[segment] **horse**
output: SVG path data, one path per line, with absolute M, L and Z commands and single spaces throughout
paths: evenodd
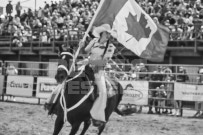
M 69 108 L 73 106 L 79 102 L 88 92 L 91 88 L 91 85 L 89 84 L 90 80 L 94 81 L 94 74 L 92 69 L 88 66 L 85 67 L 85 71 L 80 76 L 73 78 L 76 75 L 68 75 L 67 71 L 71 68 L 68 68 L 71 65 L 69 61 L 74 58 L 73 57 L 73 53 L 72 49 L 67 49 L 64 51 L 59 45 L 60 58 L 66 61 L 67 65 L 62 67 L 67 67 L 67 68 L 67 69 L 62 68 L 58 68 L 55 77 L 57 83 L 62 83 L 64 80 L 69 79 L 73 79 L 65 84 L 64 93 L 66 105 L 66 108 Z M 66 115 L 68 121 L 71 125 L 71 130 L 69 134 L 70 135 L 75 135 L 77 132 L 82 122 L 84 122 L 84 126 L 82 131 L 80 135 L 84 135 L 85 133 L 88 129 L 91 124 L 91 118 L 90 111 L 92 107 L 94 102 L 92 97 L 96 97 L 92 95 L 96 95 L 97 94 L 92 94 L 91 96 L 90 96 L 82 103 L 76 108 L 70 111 L 65 114 L 60 103 L 58 99 L 54 108 L 55 109 L 55 113 L 57 117 L 55 121 L 55 125 L 53 135 L 58 135 L 64 124 L 64 115 Z M 107 99 L 107 105 L 105 110 L 106 122 L 108 122 L 109 118 L 114 110 L 117 114 L 122 115 L 122 112 L 119 111 L 118 106 L 120 102 L 122 99 L 123 90 L 120 84 L 116 82 L 115 83 L 117 84 L 113 86 L 113 87 L 116 92 L 116 94 L 111 97 Z M 103 124 L 98 126 L 98 135 L 100 135 L 104 129 L 106 124 L 106 123 Z M 73 88 L 72 86 L 76 85 L 76 83 L 78 88 Z M 72 72 L 71 74 L 77 74 L 76 72 Z M 96 89 L 96 87 L 94 87 L 94 93 L 95 93 Z M 83 85 L 85 88 L 80 87 Z

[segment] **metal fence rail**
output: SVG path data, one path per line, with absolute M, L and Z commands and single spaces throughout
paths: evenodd
M 148 106 L 149 108 L 153 108 L 157 112 L 161 112 L 175 110 L 179 110 L 181 116 L 182 114 L 182 110 L 187 108 L 198 110 L 203 110 L 203 104 L 200 108 L 198 103 L 203 103 L 203 75 L 202 68 L 203 70 L 203 65 L 186 65 L 150 64 L 137 63 L 135 64 L 118 64 L 116 68 L 120 68 L 120 70 L 116 72 L 115 66 L 111 65 L 110 69 L 106 68 L 106 73 L 110 75 L 113 78 L 117 78 L 122 85 L 124 89 L 124 99 L 124 104 L 128 103 L 129 104 L 141 106 Z M 0 87 L 0 95 L 4 96 L 9 95 L 17 96 L 21 97 L 34 98 L 38 99 L 38 103 L 40 103 L 40 99 L 44 99 L 49 96 L 49 95 L 56 85 L 54 77 L 56 73 L 57 66 L 57 62 L 43 62 L 11 61 L 5 61 L 4 63 L 0 62 L 3 73 L 0 78 L 0 82 L 3 87 Z M 19 71 L 17 73 L 12 75 L 7 72 L 8 68 L 12 65 Z M 188 78 L 184 80 L 178 80 L 182 76 L 187 76 Z M 27 84 L 27 87 L 24 87 L 24 91 L 21 84 Z M 17 90 L 20 93 L 16 93 Z M 25 92 L 29 93 L 22 93 Z

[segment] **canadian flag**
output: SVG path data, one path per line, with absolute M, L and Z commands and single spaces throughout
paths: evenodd
M 93 33 L 95 36 L 99 36 L 98 33 L 101 29 L 104 29 L 110 33 L 119 42 L 128 49 L 135 53 L 139 57 L 158 62 L 163 60 L 167 46 L 169 38 L 169 30 L 165 27 L 159 24 L 155 24 L 151 17 L 133 0 L 103 0 L 99 3 L 101 7 L 98 13 L 95 17 L 95 21 L 93 23 Z

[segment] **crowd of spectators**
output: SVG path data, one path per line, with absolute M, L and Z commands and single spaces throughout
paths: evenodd
M 203 6 L 200 0 L 148 0 L 148 2 L 140 0 L 139 4 L 140 4 L 145 11 L 156 21 L 158 21 L 163 24 L 169 27 L 170 31 L 174 33 L 170 35 L 170 40 L 186 40 L 203 39 L 202 35 L 203 29 L 202 21 L 203 17 Z
M 83 32 L 88 27 L 89 23 L 97 8 L 100 0 L 63 0 L 65 1 L 54 2 L 48 3 L 44 2 L 44 7 L 40 7 L 36 12 L 31 9 L 22 11 L 22 7 L 19 2 L 16 4 L 15 9 L 10 1 L 6 8 L 7 15 L 0 20 L 0 36 L 5 35 L 12 35 L 15 43 L 19 46 L 23 46 L 18 42 L 28 42 L 31 40 L 37 40 L 43 42 L 50 42 L 54 40 L 66 41 L 68 38 L 75 39 L 81 38 L 78 35 L 78 31 Z M 203 8 L 202 4 L 200 0 L 193 1 L 183 0 L 137 0 L 140 6 L 152 17 L 154 21 L 161 23 L 168 27 L 172 33 L 170 36 L 170 40 L 186 40 L 203 39 L 203 27 L 202 23 L 203 15 Z M 17 15 L 13 16 L 11 15 L 14 10 L 16 10 Z
M 13 35 L 13 40 L 17 39 L 22 42 L 27 42 L 31 40 L 38 40 L 42 42 L 49 42 L 55 40 L 65 41 L 68 38 L 75 39 L 73 38 L 79 39 L 78 32 L 79 31 L 85 32 L 84 31 L 88 26 L 94 13 L 98 6 L 99 0 L 74 0 L 70 2 L 63 0 L 65 1 L 54 2 L 48 3 L 44 2 L 45 6 L 43 7 L 39 7 L 39 10 L 33 12 L 30 8 L 29 10 L 21 12 L 22 8 L 19 1 L 15 8 L 17 13 L 15 16 L 11 16 L 13 9 L 12 3 L 10 1 L 6 8 L 7 15 L 0 20 L 0 36 L 9 35 L 7 36 Z

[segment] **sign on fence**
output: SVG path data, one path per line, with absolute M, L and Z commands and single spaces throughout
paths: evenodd
M 0 75 L 0 95 L 4 94 L 3 93 L 3 88 L 4 80 L 4 76 Z
M 203 101 L 203 85 L 195 85 L 191 84 L 179 83 L 176 82 L 174 88 L 174 99 L 176 100 L 191 101 Z
M 142 105 L 147 105 L 148 103 L 148 82 L 146 81 L 120 81 L 120 85 L 121 84 L 123 89 L 124 89 L 123 97 L 121 103 L 122 104 L 129 104 L 127 103 L 131 104 Z
M 34 77 L 30 76 L 8 76 L 7 79 L 6 94 L 9 94 L 17 96 L 32 96 L 33 89 Z
M 53 90 L 55 90 L 55 89 L 57 85 L 57 83 L 55 79 L 54 78 L 44 77 L 38 77 L 37 80 L 37 86 L 36 97 L 41 98 L 48 98 Z

